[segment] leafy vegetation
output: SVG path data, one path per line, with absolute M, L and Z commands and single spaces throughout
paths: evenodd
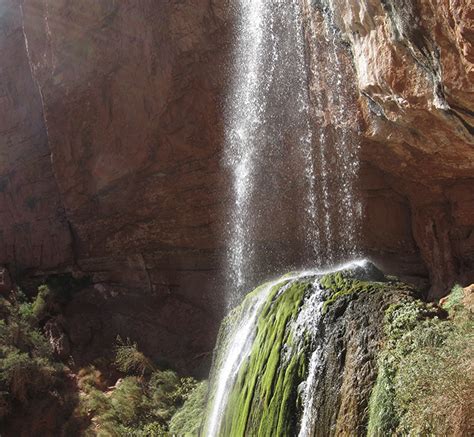
M 146 372 L 151 372 L 155 370 L 155 367 L 151 361 L 141 352 L 138 349 L 137 343 L 132 341 L 128 338 L 124 341 L 119 335 L 117 338 L 117 343 L 115 350 L 116 355 L 115 358 L 114 363 L 118 370 L 124 373 L 129 373 L 138 374 L 143 377 Z
M 204 412 L 206 407 L 206 401 L 208 389 L 208 385 L 206 381 L 198 383 L 194 390 L 190 391 L 182 407 L 175 413 L 170 422 L 169 430 L 172 435 L 183 436 L 197 436 L 203 421 Z
M 8 298 L 0 297 L 0 423 L 10 417 L 14 412 L 22 411 L 49 397 L 59 406 L 64 405 L 66 411 L 61 411 L 60 426 L 62 435 L 77 435 L 78 431 L 83 435 L 108 437 L 123 436 L 140 437 L 169 436 L 169 424 L 176 412 L 181 411 L 173 426 L 191 435 L 199 428 L 203 409 L 205 383 L 198 384 L 193 378 L 179 376 L 171 370 L 160 370 L 140 351 L 136 342 L 118 337 L 115 347 L 115 359 L 104 366 L 115 366 L 122 376 L 113 387 L 109 387 L 108 380 L 98 368 L 91 366 L 78 370 L 76 376 L 77 386 L 71 383 L 72 371 L 54 357 L 50 343 L 41 330 L 41 326 L 47 318 L 61 311 L 61 306 L 70 296 L 62 286 L 40 286 L 37 295 L 31 302 L 21 291 L 14 291 Z
M 385 331 L 387 340 L 378 362 L 379 373 L 370 401 L 369 436 L 402 435 L 472 435 L 474 431 L 474 424 L 471 420 L 474 416 L 474 335 L 472 314 L 461 308 L 458 304 L 449 306 L 451 310 L 449 318 L 436 306 L 416 301 L 407 301 L 388 307 L 385 319 Z M 459 290 L 456 286 L 448 300 L 460 303 Z
M 449 310 L 454 310 L 462 308 L 462 300 L 464 296 L 464 291 L 462 287 L 457 283 L 453 288 L 451 292 L 446 298 L 442 300 L 442 307 L 446 310 L 451 311 Z
M 50 344 L 35 324 L 36 320 L 34 316 L 34 303 L 30 303 L 21 291 L 15 291 L 9 300 L 0 296 L 0 311 L 2 318 L 0 322 L 0 420 L 8 415 L 13 408 L 26 407 L 35 398 L 53 393 L 62 384 L 65 370 L 64 366 L 54 361 Z
M 154 366 L 138 349 L 137 344 L 129 340 L 124 341 L 119 338 L 117 342 L 115 364 L 121 372 L 135 373 L 118 380 L 115 386 L 105 390 L 101 372 L 92 366 L 82 371 L 79 375 L 79 383 L 82 393 L 80 405 L 76 414 L 80 416 L 88 416 L 90 420 L 90 425 L 85 435 L 96 435 L 105 437 L 124 436 L 142 437 L 165 436 L 169 435 L 169 424 L 174 415 L 193 394 L 198 384 L 194 379 L 189 377 L 181 378 L 174 372 L 170 370 L 157 370 Z M 187 411 L 195 413 L 196 409 L 188 407 L 179 414 L 181 418 L 177 423 L 182 427 L 196 427 L 199 416 L 189 418 Z M 195 399 L 191 405 L 198 405 Z

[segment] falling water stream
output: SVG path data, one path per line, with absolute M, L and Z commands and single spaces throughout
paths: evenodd
M 302 209 L 294 212 L 304 221 L 304 242 L 312 258 L 309 262 L 322 268 L 357 256 L 357 230 L 360 219 L 360 206 L 353 189 L 358 173 L 357 144 L 354 140 L 346 111 L 347 101 L 337 36 L 330 7 L 323 8 L 324 27 L 320 30 L 309 17 L 313 2 L 309 0 L 238 0 L 237 5 L 237 21 L 231 83 L 226 114 L 226 147 L 224 161 L 232 180 L 232 198 L 227 237 L 228 252 L 227 265 L 230 288 L 228 299 L 229 308 L 241 300 L 243 290 L 248 289 L 254 268 L 267 261 L 257 254 L 258 230 L 263 224 L 271 227 L 266 214 L 272 208 L 278 217 L 280 193 L 289 182 L 282 174 L 294 178 L 299 174 L 303 181 Z M 205 423 L 205 436 L 218 436 L 229 394 L 242 364 L 250 354 L 257 327 L 257 320 L 271 289 L 281 283 L 316 275 L 317 271 L 305 271 L 265 284 L 251 299 L 230 335 L 222 361 L 216 372 L 210 412 Z M 301 389 L 304 409 L 299 436 L 310 435 L 315 419 L 313 400 L 324 347 L 317 345 L 318 324 L 322 314 L 322 293 L 316 291 L 307 298 L 295 323 L 295 332 L 304 330 L 313 333 L 314 347 L 309 362 L 308 378 Z M 296 162 L 304 171 L 295 174 L 289 162 Z M 319 285 L 315 282 L 312 289 L 319 290 Z
M 231 174 L 233 200 L 228 229 L 228 241 L 229 253 L 227 265 L 228 275 L 237 294 L 231 304 L 241 297 L 239 293 L 248 286 L 253 266 L 262 262 L 256 255 L 255 241 L 258 237 L 256 229 L 261 223 L 266 209 L 272 208 L 278 211 L 279 205 L 278 193 L 283 190 L 287 182 L 280 173 L 285 172 L 291 161 L 299 162 L 304 171 L 305 185 L 305 205 L 301 215 L 306 216 L 307 244 L 313 246 L 316 240 L 316 223 L 317 211 L 314 194 L 315 180 L 313 161 L 313 134 L 311 126 L 303 28 L 299 0 L 240 0 L 238 4 L 238 16 L 237 33 L 233 58 L 233 78 L 227 106 L 227 118 L 225 163 Z M 265 192 L 264 199 L 257 197 Z
M 340 48 L 330 8 L 324 9 L 325 21 L 322 29 L 317 29 L 307 13 L 312 8 L 310 0 L 239 0 L 237 8 L 237 30 L 231 71 L 232 75 L 226 111 L 226 143 L 224 163 L 231 177 L 232 193 L 227 230 L 227 276 L 229 280 L 228 307 L 230 308 L 241 299 L 243 293 L 254 284 L 256 270 L 272 271 L 271 258 L 259 246 L 271 230 L 266 224 L 275 217 L 272 227 L 288 219 L 279 212 L 295 207 L 293 214 L 302 224 L 301 235 L 288 235 L 291 240 L 301 240 L 311 263 L 327 267 L 357 256 L 357 229 L 360 219 L 360 206 L 353 189 L 358 173 L 358 144 L 353 133 L 353 119 L 349 110 L 348 87 L 342 78 L 343 63 L 340 57 Z M 299 179 L 298 200 L 290 199 L 291 205 L 281 203 L 286 191 Z M 283 234 L 289 229 L 283 222 Z
M 228 349 L 224 352 L 225 357 L 224 362 L 220 367 L 216 379 L 216 392 L 213 398 L 211 412 L 206 425 L 206 436 L 210 437 L 219 435 L 220 424 L 227 404 L 227 397 L 237 376 L 238 372 L 243 361 L 247 358 L 250 353 L 255 335 L 257 319 L 264 304 L 271 290 L 275 287 L 286 283 L 291 284 L 291 281 L 314 275 L 316 272 L 307 271 L 289 275 L 282 278 L 266 283 L 253 298 L 251 303 L 247 307 L 238 324 L 234 329 L 231 335 Z M 284 292 L 284 287 L 279 292 Z
M 220 429 L 227 405 L 228 397 L 232 390 L 242 364 L 250 355 L 257 330 L 258 319 L 271 291 L 276 287 L 280 287 L 276 296 L 286 291 L 295 281 L 311 279 L 312 283 L 311 292 L 305 299 L 298 313 L 298 317 L 292 322 L 290 327 L 296 340 L 294 347 L 303 347 L 303 343 L 309 335 L 312 351 L 309 361 L 309 367 L 306 381 L 302 385 L 302 393 L 303 409 L 299 437 L 310 436 L 316 423 L 317 415 L 314 404 L 321 367 L 324 362 L 324 345 L 320 342 L 319 333 L 323 304 L 323 290 L 319 284 L 319 277 L 330 272 L 365 266 L 368 260 L 357 260 L 333 268 L 329 270 L 318 270 L 304 271 L 290 274 L 261 286 L 249 297 L 244 309 L 228 337 L 226 349 L 218 351 L 224 358 L 213 379 L 215 388 L 211 399 L 210 412 L 204 425 L 204 436 L 211 437 L 222 435 Z
M 216 391 L 212 400 L 212 405 L 211 412 L 207 421 L 205 435 L 209 437 L 219 435 L 219 430 L 221 422 L 227 403 L 227 397 L 237 376 L 238 372 L 243 361 L 247 358 L 250 353 L 255 335 L 257 320 L 261 310 L 271 290 L 276 286 L 312 275 L 316 272 L 302 272 L 300 273 L 292 274 L 265 284 L 252 299 L 241 316 L 239 322 L 231 334 L 228 348 L 224 353 L 225 357 L 223 363 L 218 370 L 216 378 Z

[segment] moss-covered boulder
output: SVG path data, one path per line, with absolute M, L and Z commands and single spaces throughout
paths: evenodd
M 207 418 L 201 431 L 203 435 L 236 436 L 296 436 L 305 422 L 305 435 L 325 436 L 337 434 L 350 435 L 364 435 L 367 430 L 369 397 L 376 378 L 376 358 L 382 343 L 384 313 L 389 306 L 413 295 L 414 291 L 404 284 L 388 279 L 370 263 L 359 263 L 341 271 L 323 274 L 318 273 L 290 274 L 269 286 L 263 286 L 253 292 L 223 322 L 215 352 L 213 369 L 211 373 Z M 245 331 L 249 341 L 247 352 L 238 358 L 239 368 L 224 382 L 220 370 L 229 363 L 225 359 L 234 342 L 243 341 L 239 336 L 242 318 L 249 317 L 251 309 L 259 306 L 251 330 Z M 210 425 L 210 418 L 216 411 L 219 407 L 218 424 Z M 225 396 L 216 396 L 219 384 L 225 384 Z

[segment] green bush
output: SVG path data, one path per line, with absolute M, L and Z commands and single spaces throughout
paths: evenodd
M 43 285 L 38 288 L 38 293 L 32 307 L 32 314 L 38 321 L 41 320 L 47 316 L 52 305 L 53 297 L 51 291 L 47 285 Z
M 38 292 L 33 302 L 30 310 L 33 317 L 39 322 L 47 318 L 60 313 L 63 306 L 70 301 L 75 293 L 90 285 L 90 278 L 86 277 L 79 279 L 73 278 L 71 274 L 63 274 L 59 275 L 54 275 L 50 276 L 46 279 L 46 283 L 38 287 Z
M 24 295 L 20 292 L 12 294 L 10 301 L 0 297 L 0 306 L 3 318 L 0 322 L 0 417 L 5 417 L 16 402 L 26 407 L 35 397 L 44 396 L 54 392 L 60 383 L 65 368 L 60 364 L 53 361 L 51 347 L 48 341 L 35 326 L 35 321 L 32 312 L 33 305 L 25 301 Z
M 386 313 L 385 322 L 386 343 L 378 359 L 378 377 L 368 406 L 370 410 L 368 436 L 403 435 L 473 435 L 474 426 L 471 420 L 474 416 L 474 402 L 472 396 L 474 392 L 474 347 L 472 315 L 465 311 L 459 313 L 451 312 L 449 319 L 439 318 L 442 312 L 434 306 L 417 301 L 406 301 L 388 308 Z
M 175 413 L 170 422 L 169 429 L 171 434 L 181 436 L 197 436 L 203 421 L 205 408 L 206 408 L 206 400 L 208 389 L 208 385 L 206 381 L 203 381 L 198 384 L 188 395 L 187 399 L 179 410 Z
M 464 289 L 457 283 L 453 288 L 450 294 L 445 298 L 443 304 L 442 302 L 442 307 L 446 310 L 454 310 L 458 309 L 458 310 L 462 308 L 462 301 L 464 297 Z
M 115 358 L 114 363 L 118 370 L 124 373 L 131 373 L 138 374 L 142 376 L 147 372 L 155 371 L 155 367 L 151 361 L 139 350 L 136 342 L 132 342 L 130 339 L 122 340 L 120 336 L 117 336 L 117 343 L 115 349 Z
M 113 388 L 108 388 L 107 380 L 97 368 L 91 365 L 79 371 L 76 378 L 78 391 L 71 391 L 72 386 L 65 383 L 67 368 L 54 360 L 50 343 L 40 330 L 41 321 L 59 311 L 63 296 L 58 297 L 58 293 L 46 285 L 41 287 L 35 299 L 31 303 L 22 292 L 13 293 L 8 299 L 0 298 L 0 421 L 6 420 L 11 412 L 20 408 L 34 408 L 34 402 L 49 397 L 54 405 L 62 405 L 65 420 L 60 431 L 69 435 L 80 431 L 82 436 L 110 436 L 151 437 L 169 436 L 168 425 L 177 410 L 189 399 L 198 384 L 193 378 L 182 378 L 170 370 L 158 371 L 153 364 L 139 349 L 135 342 L 118 338 L 113 363 L 124 375 Z M 111 365 L 107 359 L 104 365 Z
M 46 390 L 53 385 L 57 368 L 44 358 L 32 358 L 29 353 L 24 353 L 12 348 L 0 361 L 0 380 L 8 390 L 13 398 L 25 404 L 34 396 Z
M 176 412 L 191 395 L 197 384 L 193 378 L 180 378 L 175 372 L 168 370 L 162 371 L 156 370 L 146 376 L 144 371 L 154 368 L 153 364 L 138 350 L 137 345 L 129 340 L 124 342 L 119 339 L 114 362 L 122 371 L 134 372 L 137 376 L 127 376 L 117 382 L 116 387 L 105 393 L 100 372 L 91 366 L 79 372 L 78 384 L 82 392 L 81 401 L 77 415 L 88 416 L 91 422 L 86 434 L 102 436 L 126 436 L 141 437 L 169 435 L 168 430 L 168 423 Z

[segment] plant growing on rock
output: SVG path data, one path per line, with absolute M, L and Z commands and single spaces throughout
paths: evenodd
M 194 389 L 188 392 L 186 400 L 181 408 L 175 413 L 170 422 L 169 430 L 172 435 L 185 436 L 197 436 L 203 421 L 206 404 L 206 400 L 208 388 L 208 382 L 204 381 L 197 384 Z
M 123 378 L 118 380 L 114 387 L 108 389 L 104 386 L 101 373 L 93 366 L 83 369 L 78 376 L 78 384 L 82 393 L 80 406 L 76 415 L 88 416 L 90 423 L 86 435 L 111 436 L 156 437 L 169 435 L 168 428 L 171 420 L 176 412 L 191 395 L 197 386 L 197 382 L 191 378 L 181 378 L 174 372 L 170 370 L 159 371 L 154 365 L 138 348 L 137 344 L 128 339 L 124 341 L 118 336 L 114 363 L 120 371 L 127 374 Z
M 474 401 L 472 396 L 474 389 L 474 327 L 472 314 L 462 309 L 458 304 L 453 305 L 448 319 L 436 306 L 416 301 L 406 301 L 389 307 L 386 313 L 385 323 L 386 343 L 378 362 L 379 373 L 370 401 L 370 415 L 368 436 L 401 435 L 471 435 L 474 431 Z M 449 300 L 460 303 L 457 295 L 459 290 L 455 287 Z
M 142 376 L 147 372 L 151 372 L 155 370 L 155 367 L 151 361 L 139 350 L 136 342 L 132 342 L 128 337 L 125 341 L 119 336 L 117 336 L 117 342 L 115 348 L 115 357 L 114 364 L 118 370 L 124 373 L 133 373 Z
M 6 419 L 12 409 L 27 408 L 37 399 L 54 399 L 61 398 L 60 389 L 64 386 L 66 369 L 61 363 L 53 361 L 51 346 L 40 330 L 36 326 L 36 320 L 33 316 L 33 306 L 20 291 L 15 291 L 8 299 L 0 297 L 0 311 L 2 315 L 0 322 L 0 419 Z

